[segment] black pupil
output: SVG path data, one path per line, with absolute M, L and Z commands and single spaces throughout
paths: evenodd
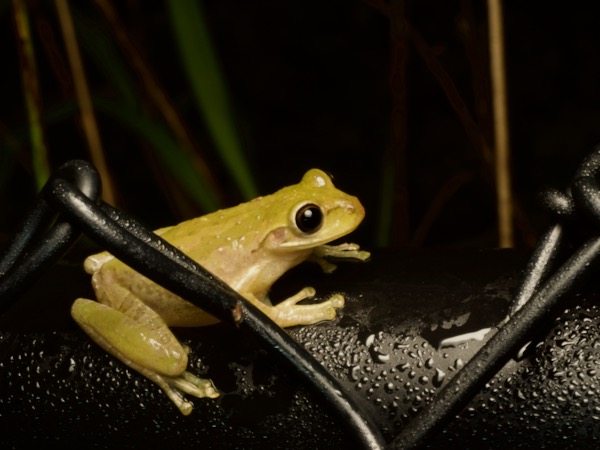
M 296 224 L 299 230 L 305 233 L 313 233 L 317 231 L 321 226 L 323 217 L 321 209 L 317 205 L 311 204 L 307 204 L 300 208 L 296 214 Z

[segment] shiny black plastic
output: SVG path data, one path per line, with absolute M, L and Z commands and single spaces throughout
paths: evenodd
M 408 323 L 396 323 L 403 315 L 410 316 L 405 300 L 394 306 L 389 300 L 395 298 L 400 285 L 395 283 L 388 294 L 377 273 L 370 274 L 378 285 L 379 302 L 362 304 L 369 312 L 353 309 L 350 301 L 341 320 L 333 324 L 322 324 L 321 331 L 291 331 L 301 345 L 241 298 L 226 285 L 158 237 L 118 211 L 97 200 L 99 185 L 95 171 L 86 162 L 74 162 L 61 168 L 49 182 L 17 237 L 0 262 L 0 308 L 6 309 L 17 300 L 19 293 L 34 282 L 74 242 L 80 231 L 86 234 L 132 267 L 228 323 L 246 331 L 311 387 L 350 435 L 337 442 L 350 442 L 364 448 L 382 448 L 385 444 L 381 430 L 392 448 L 416 448 L 440 441 L 440 431 L 452 429 L 451 420 L 465 416 L 466 407 L 490 385 L 528 343 L 536 338 L 559 314 L 558 308 L 583 278 L 597 269 L 600 244 L 597 229 L 600 222 L 600 186 L 597 181 L 600 168 L 600 148 L 584 160 L 567 192 L 553 190 L 546 193 L 542 201 L 556 220 L 541 239 L 528 264 L 523 277 L 505 311 L 507 320 L 497 317 L 486 324 L 493 331 L 474 355 L 454 357 L 454 361 L 469 360 L 466 365 L 455 363 L 452 376 L 433 363 L 448 358 L 453 351 L 431 348 L 432 337 L 423 338 L 424 327 L 417 333 L 401 329 Z M 320 355 L 330 355 L 332 345 L 346 350 L 348 375 L 332 374 L 326 360 L 317 361 Z M 368 385 L 367 398 L 382 389 L 377 398 L 391 419 L 396 409 L 402 420 L 389 423 L 376 418 L 378 408 L 364 407 L 362 389 Z M 366 333 L 360 326 L 339 340 L 349 322 L 361 324 L 361 317 L 373 318 L 373 312 L 386 307 L 387 314 L 378 316 L 377 331 Z M 594 377 L 597 363 L 592 353 L 585 367 L 568 386 L 578 386 L 586 376 Z M 592 304 L 577 327 L 587 333 L 581 343 L 596 335 L 584 324 L 598 319 Z M 406 376 L 398 374 L 410 368 L 403 358 L 413 354 L 421 363 Z M 460 323 L 462 317 L 456 305 L 445 305 L 452 314 L 451 323 Z M 316 354 L 309 351 L 322 339 L 329 343 L 328 349 Z M 397 380 L 404 380 L 405 396 L 397 395 Z M 556 371 L 558 379 L 571 380 L 570 372 Z M 370 369 L 368 361 L 388 368 Z M 346 375 L 357 393 L 350 394 Z M 516 396 L 530 397 L 520 387 Z M 415 387 L 413 378 L 428 389 Z M 470 317 L 474 311 L 471 307 L 463 316 Z M 229 395 L 222 401 L 226 403 L 236 396 Z M 401 405 L 415 402 L 408 410 Z M 514 383 L 512 374 L 505 383 Z M 443 308 L 439 303 L 432 302 L 433 307 Z M 4 342 L 15 338 L 6 334 Z M 413 305 L 415 312 L 423 305 Z M 380 266 L 380 275 L 387 270 Z

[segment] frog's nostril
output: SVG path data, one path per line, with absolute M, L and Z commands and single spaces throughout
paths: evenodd
M 348 212 L 353 212 L 355 209 L 355 207 L 353 203 L 351 202 L 345 201 L 341 201 L 337 203 L 337 206 Z

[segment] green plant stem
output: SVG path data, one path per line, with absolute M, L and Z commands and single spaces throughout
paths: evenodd
M 167 4 L 178 49 L 198 107 L 202 112 L 208 128 L 226 166 L 244 197 L 248 199 L 257 196 L 257 189 L 242 148 L 241 141 L 233 114 L 230 105 L 226 87 L 218 59 L 213 48 L 200 4 L 195 0 L 168 0 Z
M 13 0 L 13 6 L 15 26 L 18 37 L 21 68 L 25 100 L 28 114 L 32 156 L 32 165 L 37 189 L 41 189 L 48 178 L 50 173 L 42 121 L 42 106 L 33 45 L 30 31 L 29 20 L 24 0 Z
M 55 0 L 55 4 L 61 27 L 69 60 L 78 101 L 81 111 L 81 115 L 82 125 L 89 149 L 92 161 L 100 174 L 103 184 L 103 197 L 106 202 L 110 204 L 115 205 L 116 196 L 113 182 L 107 166 L 93 109 L 84 69 L 67 0 Z
M 217 210 L 220 204 L 214 192 L 203 177 L 198 176 L 190 154 L 182 150 L 178 144 L 164 127 L 149 119 L 124 104 L 94 97 L 94 105 L 98 111 L 111 117 L 147 141 L 152 147 L 156 155 L 165 167 L 188 193 L 193 200 L 205 211 L 210 212 Z
M 134 72 L 140 85 L 144 90 L 148 101 L 152 103 L 163 118 L 182 150 L 189 154 L 192 163 L 199 176 L 203 178 L 203 182 L 212 191 L 221 204 L 224 195 L 201 150 L 193 140 L 179 113 L 146 60 L 143 54 L 136 46 L 131 38 L 127 28 L 122 22 L 111 1 L 107 0 L 94 0 L 94 2 L 103 15 L 113 35 L 127 59 L 130 67 Z M 121 66 L 119 55 L 109 55 L 113 60 L 112 64 L 102 64 L 102 66 Z

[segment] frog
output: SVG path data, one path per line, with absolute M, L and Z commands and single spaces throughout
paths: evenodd
M 272 302 L 268 295 L 272 285 L 285 273 L 304 261 L 317 262 L 326 273 L 334 271 L 337 265 L 329 258 L 367 261 L 371 254 L 353 243 L 329 244 L 355 230 L 364 218 L 366 211 L 358 199 L 337 189 L 327 173 L 317 168 L 306 172 L 299 183 L 235 206 L 156 230 L 156 234 L 189 256 L 215 276 L 225 282 L 282 328 L 333 320 L 346 301 L 340 292 L 321 302 L 309 301 L 316 293 L 314 287 L 306 287 L 290 297 L 276 303 Z M 89 274 L 96 299 L 77 298 L 71 306 L 71 316 L 92 340 L 126 365 L 157 384 L 183 415 L 190 415 L 194 404 L 185 395 L 200 398 L 216 398 L 220 395 L 212 380 L 198 377 L 187 370 L 189 348 L 177 339 L 171 328 L 208 326 L 219 322 L 215 317 L 150 280 L 105 251 L 86 257 L 83 268 Z

